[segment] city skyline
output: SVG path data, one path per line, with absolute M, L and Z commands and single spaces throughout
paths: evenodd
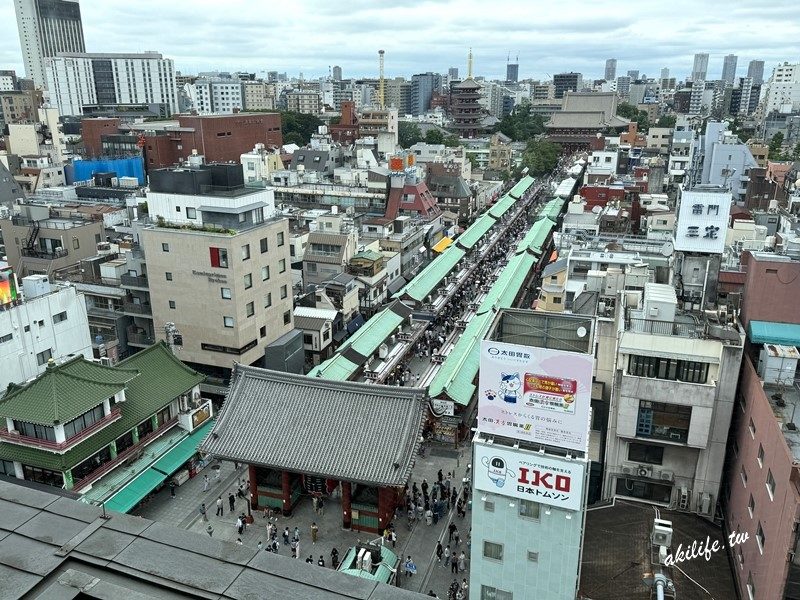
M 618 74 L 633 69 L 654 78 L 666 66 L 680 80 L 690 74 L 694 53 L 709 53 L 709 78 L 721 78 L 723 57 L 732 53 L 739 57 L 737 76 L 743 76 L 750 59 L 764 60 L 766 78 L 778 62 L 797 60 L 800 50 L 800 25 L 785 21 L 766 38 L 759 32 L 791 8 L 788 2 L 774 2 L 768 7 L 754 8 L 743 3 L 712 2 L 701 7 L 681 1 L 662 7 L 626 6 L 625 11 L 607 7 L 586 7 L 577 23 L 555 10 L 543 9 L 520 20 L 521 3 L 506 2 L 486 16 L 479 2 L 423 2 L 413 6 L 375 8 L 370 2 L 358 0 L 346 14 L 337 6 L 308 1 L 290 11 L 274 6 L 260 14 L 253 14 L 253 4 L 240 0 L 223 5 L 208 1 L 196 2 L 190 15 L 183 6 L 144 0 L 131 5 L 115 0 L 101 3 L 84 0 L 81 4 L 87 52 L 136 52 L 155 50 L 174 60 L 176 68 L 185 74 L 216 70 L 257 72 L 278 71 L 295 78 L 301 71 L 306 79 L 327 76 L 329 67 L 341 65 L 344 78 L 377 76 L 377 49 L 386 49 L 386 77 L 405 76 L 428 71 L 446 73 L 449 67 L 457 67 L 465 74 L 468 48 L 473 47 L 476 75 L 504 81 L 508 56 L 519 57 L 519 79 L 546 79 L 558 72 L 578 71 L 588 78 L 602 78 L 606 57 L 618 58 Z M 24 73 L 12 2 L 0 4 L 0 22 L 4 23 L 0 40 L 0 65 Z M 677 14 L 692 14 L 694 20 L 679 27 L 663 27 Z M 148 13 L 160 15 L 158 20 L 148 21 L 147 27 L 130 27 Z M 285 44 L 283 40 L 307 40 L 299 49 Z M 646 40 L 633 33 L 647 31 Z

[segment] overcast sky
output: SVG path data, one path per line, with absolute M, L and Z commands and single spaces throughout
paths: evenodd
M 455 66 L 465 75 L 468 47 L 473 47 L 475 75 L 504 79 L 507 54 L 519 55 L 520 78 L 545 78 L 554 73 L 574 70 L 590 78 L 602 78 L 605 58 L 618 58 L 617 75 L 623 75 L 631 68 L 657 78 L 662 67 L 669 67 L 672 76 L 682 79 L 690 72 L 694 52 L 709 52 L 709 79 L 720 75 L 724 54 L 739 55 L 737 75 L 745 75 L 750 59 L 766 60 L 765 77 L 779 61 L 800 62 L 800 28 L 796 0 L 748 1 L 673 0 L 657 2 L 604 1 L 545 2 L 541 0 L 441 0 L 388 2 L 376 0 L 321 1 L 235 0 L 80 0 L 87 52 L 135 52 L 154 49 L 175 60 L 176 68 L 184 73 L 213 70 L 263 72 L 273 70 L 307 78 L 327 75 L 329 66 L 341 65 L 344 78 L 377 75 L 377 49 L 384 48 L 387 78 L 427 71 L 446 72 L 448 67 Z M 0 67 L 24 72 L 12 0 L 0 0 Z

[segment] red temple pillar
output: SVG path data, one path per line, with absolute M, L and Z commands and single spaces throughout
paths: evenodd
M 287 471 L 282 471 L 282 512 L 283 516 L 291 516 L 292 512 L 291 489 L 291 482 L 290 473 Z
M 342 508 L 343 528 L 350 529 L 352 524 L 352 516 L 351 501 L 352 497 L 351 482 L 341 482 L 342 488 Z

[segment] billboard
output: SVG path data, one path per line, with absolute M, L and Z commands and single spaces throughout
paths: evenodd
M 716 191 L 682 190 L 678 209 L 677 222 L 674 240 L 674 249 L 681 251 L 723 254 L 726 244 L 726 235 L 732 200 L 732 194 L 727 191 Z
M 16 282 L 13 271 L 10 267 L 2 267 L 0 270 L 0 306 L 4 306 L 17 300 L 17 291 Z
M 474 484 L 476 489 L 513 498 L 529 500 L 569 510 L 581 511 L 583 504 L 585 473 L 585 463 L 528 451 L 522 451 L 495 445 L 474 443 Z
M 478 409 L 478 430 L 488 434 L 495 434 L 536 443 L 551 445 L 583 452 L 587 451 L 593 366 L 593 355 L 511 344 L 484 340 L 481 344 Z

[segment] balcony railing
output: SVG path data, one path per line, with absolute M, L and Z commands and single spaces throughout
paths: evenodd
M 130 302 L 123 302 L 123 312 L 139 314 L 152 315 L 152 308 L 150 303 L 142 303 L 138 304 Z
M 33 447 L 57 453 L 62 453 L 102 428 L 111 423 L 121 418 L 121 411 L 119 407 L 114 407 L 109 414 L 64 442 L 57 442 L 21 435 L 15 432 L 9 432 L 7 428 L 0 429 L 0 438 L 7 442 L 24 446 Z
M 682 323 L 636 318 L 627 318 L 625 322 L 625 330 L 635 333 L 641 333 L 670 336 L 693 337 L 698 337 L 698 332 L 699 326 L 693 323 Z
M 147 276 L 135 276 L 127 274 L 122 274 L 120 278 L 120 282 L 122 287 L 129 287 L 148 288 L 148 280 Z
M 133 331 L 129 329 L 127 332 L 127 340 L 129 344 L 139 345 L 144 346 L 149 346 L 155 344 L 156 340 L 151 336 L 146 333 L 141 333 Z
M 21 252 L 22 256 L 47 260 L 56 260 L 68 256 L 69 252 L 66 248 L 58 248 L 52 251 L 47 251 L 36 249 L 22 248 Z
M 162 424 L 161 427 L 140 438 L 139 443 L 124 450 L 117 455 L 117 457 L 103 464 L 97 469 L 84 477 L 73 484 L 73 491 L 78 491 L 82 488 L 91 483 L 121 464 L 127 459 L 139 452 L 143 450 L 144 445 L 159 437 L 167 431 L 177 423 L 177 416 Z

